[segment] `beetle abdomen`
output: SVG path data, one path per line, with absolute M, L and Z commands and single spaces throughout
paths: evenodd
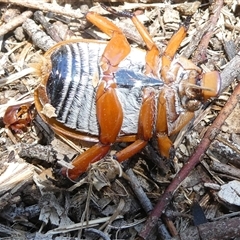
M 102 72 L 99 66 L 99 61 L 106 46 L 104 43 L 86 42 L 78 42 L 60 46 L 51 56 L 52 68 L 47 84 L 47 94 L 51 105 L 55 108 L 56 118 L 58 121 L 69 127 L 78 131 L 95 135 L 99 135 L 99 128 L 96 115 L 96 106 L 95 97 L 97 88 L 93 82 L 94 78 L 100 80 L 102 76 Z M 133 134 L 137 133 L 138 123 L 138 117 L 142 101 L 142 87 L 156 84 L 157 80 L 153 79 L 150 82 L 143 79 L 138 79 L 141 84 L 134 85 L 125 84 L 126 82 L 123 77 L 135 72 L 141 73 L 144 67 L 145 57 L 145 53 L 137 49 L 133 50 L 119 66 L 120 71 L 116 73 L 116 80 L 118 84 L 116 91 L 124 113 L 124 119 L 120 134 Z
M 100 44 L 82 43 L 63 45 L 51 55 L 52 66 L 52 70 L 47 83 L 47 92 L 51 105 L 55 108 L 55 112 L 57 116 L 57 120 L 69 127 L 84 132 L 91 132 L 94 134 L 98 133 L 95 104 L 95 90 L 92 81 L 94 74 L 99 75 L 101 74 L 99 66 L 97 64 L 104 48 L 105 47 Z

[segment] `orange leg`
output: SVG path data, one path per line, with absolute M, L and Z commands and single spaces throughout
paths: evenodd
M 154 98 L 155 96 L 154 92 L 155 91 L 150 88 L 148 89 L 144 89 L 143 96 L 143 101 L 139 115 L 137 140 L 121 151 L 117 153 L 116 154 L 115 156 L 118 161 L 121 162 L 127 159 L 135 154 L 145 147 L 147 143 L 150 139 L 152 137 L 152 133 L 154 118 L 154 108 L 155 102 Z
M 158 99 L 158 109 L 157 113 L 156 130 L 156 134 L 158 142 L 158 148 L 160 152 L 161 156 L 163 156 L 169 158 L 169 154 L 170 150 L 172 147 L 172 143 L 168 136 L 168 126 L 167 109 L 170 108 L 166 105 L 170 105 L 175 107 L 174 104 L 174 98 L 172 98 L 173 93 L 169 88 L 169 92 L 165 87 L 161 92 Z M 172 101 L 172 104 L 167 104 L 166 97 L 167 93 L 171 94 L 170 95 L 169 100 Z
M 163 54 L 162 58 L 162 62 L 161 75 L 165 83 L 169 83 L 172 82 L 172 78 L 168 76 L 168 71 L 169 73 L 170 66 L 178 48 L 183 40 L 186 36 L 187 32 L 187 27 L 184 25 L 179 28 L 179 29 L 171 38 Z
M 100 133 L 99 142 L 82 154 L 75 159 L 71 164 L 75 167 L 72 169 L 68 169 L 68 170 L 66 175 L 71 179 L 75 179 L 81 174 L 86 171 L 90 164 L 99 160 L 106 155 L 110 148 L 111 144 L 115 142 L 121 128 L 122 123 L 123 119 L 123 114 L 121 105 L 119 101 L 115 90 L 116 84 L 108 80 L 103 79 L 101 82 L 97 92 L 96 100 L 97 116 L 100 128 Z
M 104 17 L 96 13 L 92 12 L 88 12 L 86 16 L 87 20 L 94 24 L 96 26 L 103 32 L 108 35 L 111 39 L 105 49 L 103 55 L 101 59 L 100 64 L 105 74 L 110 74 L 116 71 L 117 69 L 118 64 L 128 55 L 131 49 L 129 44 L 126 38 L 120 29 L 114 24 L 110 21 Z
M 109 150 L 111 145 L 115 142 L 121 128 L 123 119 L 123 111 L 115 90 L 117 86 L 113 78 L 112 73 L 117 70 L 118 64 L 130 53 L 130 47 L 125 37 L 119 28 L 111 22 L 103 17 L 95 13 L 89 12 L 87 15 L 87 19 L 111 37 L 111 38 L 104 51 L 100 64 L 104 72 L 104 76 L 99 85 L 96 95 L 96 112 L 99 125 L 100 134 L 98 143 L 76 158 L 72 163 L 74 167 L 73 169 L 64 170 L 70 179 L 76 179 L 81 173 L 85 172 L 90 164 L 99 160 L 105 156 Z
M 135 15 L 127 11 L 119 12 L 110 7 L 104 6 L 106 5 L 101 4 L 102 7 L 106 10 L 118 16 L 121 16 L 130 18 L 141 36 L 146 45 L 148 50 L 146 56 L 146 74 L 150 74 L 150 73 L 156 76 L 160 75 L 159 74 L 159 58 L 160 52 L 158 48 L 152 39 L 146 28 L 144 26 L 138 19 Z
M 150 35 L 144 26 L 138 19 L 134 14 L 131 19 L 133 23 L 143 39 L 148 49 L 146 56 L 146 72 L 144 73 L 148 74 L 152 73 L 153 75 L 158 76 L 159 74 L 159 58 L 160 52 L 158 48 L 152 39 Z
M 82 154 L 78 156 L 73 160 L 72 165 L 75 167 L 72 169 L 62 169 L 62 173 L 72 180 L 74 180 L 83 173 L 87 170 L 91 163 L 93 163 L 99 160 L 105 156 L 108 152 L 110 147 L 109 145 L 104 145 L 99 142 L 89 149 Z
M 169 159 L 172 147 L 172 143 L 168 136 L 170 136 L 176 133 L 182 129 L 192 118 L 195 114 L 192 112 L 187 111 L 180 114 L 179 115 L 176 111 L 175 102 L 175 94 L 173 89 L 166 87 L 161 91 L 158 101 L 158 109 L 156 125 L 156 133 L 158 142 L 158 146 L 160 154 L 165 157 Z

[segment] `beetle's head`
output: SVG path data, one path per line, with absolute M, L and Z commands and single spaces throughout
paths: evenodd
M 219 93 L 220 88 L 221 84 L 221 81 L 219 72 L 215 71 L 210 72 L 202 74 L 200 79 L 199 81 L 199 76 L 197 72 L 195 71 L 191 71 L 189 75 L 187 80 L 182 81 L 180 89 L 181 101 L 184 108 L 190 111 L 194 111 L 198 110 L 202 103 L 213 97 L 216 97 Z

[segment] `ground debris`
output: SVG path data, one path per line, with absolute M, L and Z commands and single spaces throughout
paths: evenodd
M 222 126 L 213 130 L 210 135 L 211 142 L 195 168 L 188 170 L 186 177 L 173 188 L 171 184 L 175 182 L 180 169 L 189 164 L 190 157 L 198 152 L 198 147 L 208 130 L 238 85 L 240 70 L 239 18 L 240 6 L 237 0 L 230 1 L 214 0 L 210 4 L 205 1 L 179 1 L 132 0 L 124 3 L 116 1 L 72 1 L 64 0 L 54 1 L 0 0 L 1 9 L 0 52 L 0 216 L 0 238 L 15 239 L 138 239 L 139 235 L 144 239 L 233 239 L 240 236 L 239 212 L 240 154 L 239 103 L 235 104 L 231 113 Z M 159 48 L 164 48 L 172 35 L 185 20 L 191 15 L 188 34 L 180 48 L 179 55 L 195 60 L 205 72 L 215 69 L 221 72 L 222 83 L 220 96 L 212 102 L 202 106 L 193 122 L 183 129 L 174 140 L 176 154 L 172 162 L 161 159 L 155 150 L 155 142 L 150 142 L 145 150 L 121 165 L 112 158 L 112 154 L 122 148 L 124 144 L 114 144 L 113 151 L 104 159 L 92 165 L 88 172 L 83 174 L 78 182 L 72 182 L 64 178 L 60 169 L 64 166 L 72 167 L 69 162 L 89 147 L 80 142 L 54 135 L 52 129 L 34 113 L 34 119 L 29 119 L 23 131 L 13 132 L 4 122 L 4 115 L 10 106 L 33 106 L 33 90 L 39 83 L 39 73 L 48 74 L 48 69 L 39 69 L 43 54 L 59 41 L 78 38 L 90 38 L 108 40 L 107 36 L 89 24 L 84 16 L 89 9 L 110 17 L 129 39 L 133 47 L 139 46 L 145 49 L 145 45 L 129 19 L 114 16 L 108 13 L 99 5 L 103 3 L 118 6 L 118 11 L 127 10 L 134 12 L 145 25 Z M 154 213 L 162 196 L 167 196 L 164 200 L 165 207 L 160 215 L 155 213 L 153 220 L 154 227 L 146 238 L 146 232 L 150 229 L 146 220 L 150 213 Z M 207 220 L 199 225 L 194 221 L 197 217 Z M 170 195 L 163 195 L 170 188 Z M 50 114 L 54 114 L 55 109 L 50 109 Z

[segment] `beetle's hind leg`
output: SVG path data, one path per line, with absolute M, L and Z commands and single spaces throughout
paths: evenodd
M 123 120 L 123 113 L 121 104 L 117 96 L 116 89 L 117 85 L 111 79 L 108 83 L 109 77 L 108 75 L 106 78 L 104 76 L 100 83 L 96 95 L 96 108 L 97 118 L 99 125 L 99 142 L 86 151 L 75 159 L 73 160 L 72 165 L 75 167 L 72 169 L 64 169 L 63 173 L 65 172 L 67 176 L 71 179 L 75 179 L 81 174 L 86 171 L 90 164 L 99 160 L 105 156 L 108 152 L 111 146 L 116 140 L 121 128 Z
M 119 63 L 129 54 L 131 49 L 129 44 L 126 38 L 120 29 L 113 23 L 106 18 L 96 13 L 92 12 L 88 12 L 86 16 L 87 20 L 89 21 L 96 26 L 103 32 L 108 35 L 111 39 L 108 43 L 105 49 L 100 62 L 101 67 L 105 75 L 106 74 L 110 74 L 116 71 Z
M 141 36 L 146 45 L 148 50 L 146 56 L 146 74 L 150 74 L 150 73 L 156 76 L 158 76 L 159 72 L 159 58 L 160 52 L 158 48 L 154 42 L 152 38 L 145 27 L 144 26 L 138 19 L 134 14 L 128 11 L 124 11 L 120 12 L 110 7 L 108 7 L 103 4 L 100 5 L 107 11 L 118 16 L 122 17 L 126 17 L 131 19 L 134 25 Z

